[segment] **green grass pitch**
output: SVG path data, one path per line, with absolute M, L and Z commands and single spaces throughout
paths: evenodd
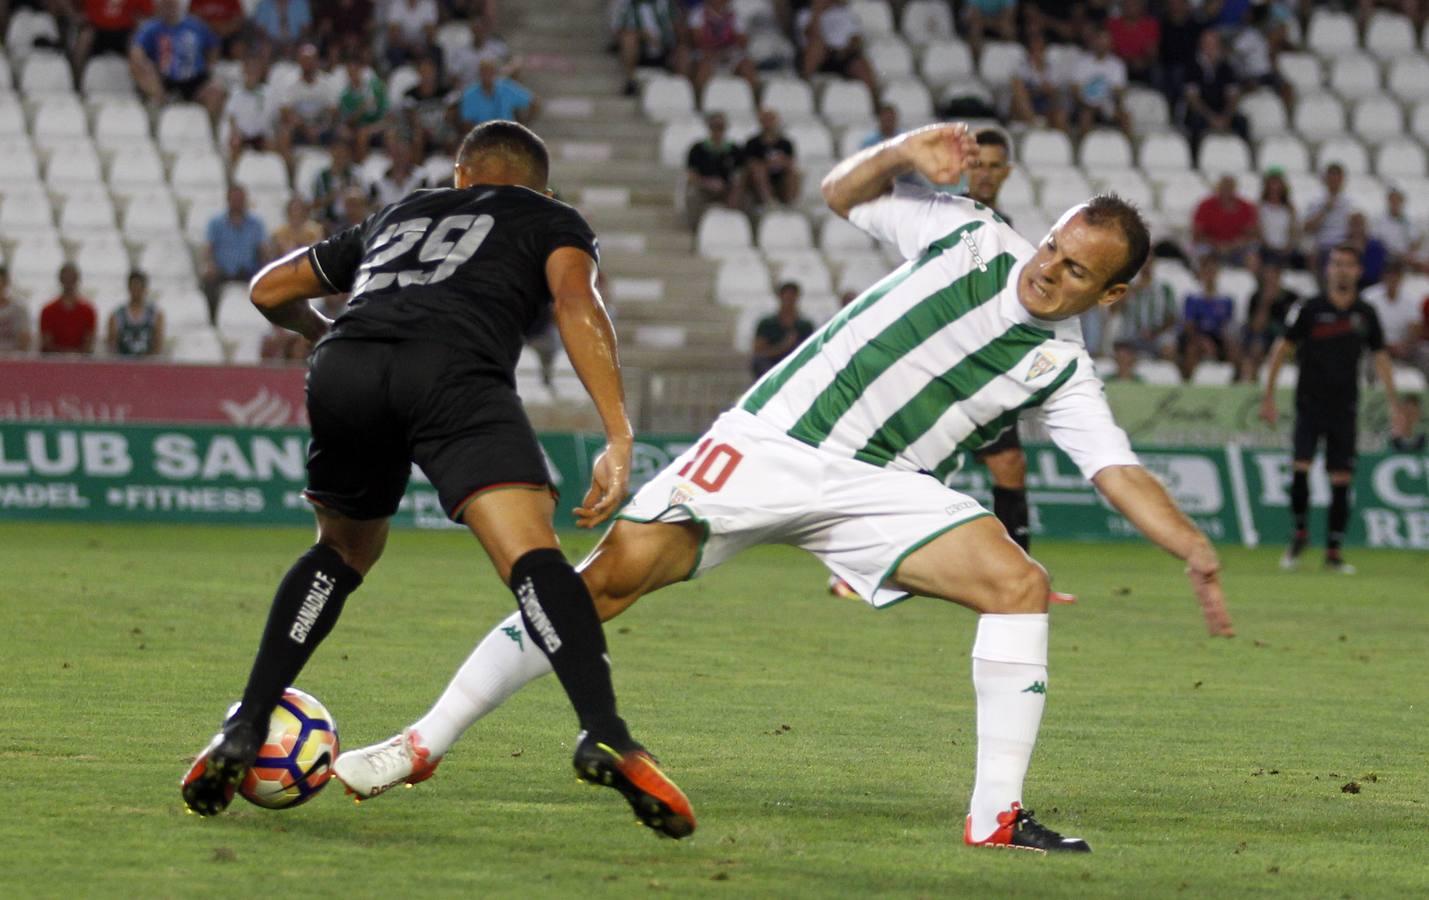
M 0 864 L 6 896 L 349 896 L 589 897 L 610 896 L 825 897 L 1429 897 L 1429 808 L 1425 556 L 1358 551 L 1356 578 L 1276 571 L 1274 550 L 1226 550 L 1227 585 L 1240 636 L 1230 642 L 1207 639 L 1176 562 L 1145 545 L 1097 546 L 1040 541 L 1036 553 L 1081 603 L 1053 611 L 1050 698 L 1024 799 L 1048 825 L 1090 840 L 1091 857 L 1057 858 L 962 848 L 960 828 L 973 773 L 974 721 L 968 657 L 975 617 L 955 606 L 919 599 L 880 613 L 827 595 L 818 563 L 788 548 L 759 548 L 701 581 L 650 597 L 608 628 L 623 712 L 695 802 L 701 828 L 689 842 L 667 842 L 636 826 L 617 794 L 577 784 L 568 764 L 576 723 L 553 678 L 535 684 L 471 731 L 431 782 L 354 807 L 334 786 L 300 809 L 271 813 L 238 800 L 226 815 L 205 821 L 182 812 L 177 780 L 241 688 L 274 585 L 311 533 L 289 530 L 4 524 L 0 689 Z M 475 642 L 515 605 L 464 533 L 394 533 L 388 552 L 299 683 L 330 706 L 349 747 L 383 739 L 424 711 Z M 568 550 L 584 552 L 591 536 L 571 534 Z

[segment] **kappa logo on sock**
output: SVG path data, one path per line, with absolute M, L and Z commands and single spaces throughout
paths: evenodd
M 517 643 L 520 650 L 524 653 L 524 645 L 523 634 L 520 628 L 513 626 L 506 626 L 501 629 L 513 642 Z
M 1047 694 L 1045 682 L 1041 681 L 1034 681 L 1030 686 L 1021 691 L 1022 693 Z

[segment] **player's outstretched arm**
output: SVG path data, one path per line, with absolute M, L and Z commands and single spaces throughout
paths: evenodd
M 896 177 L 915 171 L 936 184 L 950 184 L 959 180 L 967 163 L 978 155 L 976 140 L 965 123 L 946 123 L 926 126 L 900 135 L 859 152 L 838 164 L 820 184 L 823 197 L 833 212 L 846 219 L 853 208 L 888 193 Z
M 334 293 L 319 276 L 312 265 L 307 247 L 294 251 L 264 267 L 250 282 L 250 298 L 255 307 L 271 322 L 315 342 L 325 335 L 331 325 L 330 320 L 320 314 L 306 301 Z
M 1233 637 L 1234 632 L 1219 579 L 1220 563 L 1213 546 L 1196 525 L 1181 511 L 1159 480 L 1141 466 L 1118 465 L 1102 468 L 1092 479 L 1095 486 L 1117 510 L 1129 520 L 1150 540 L 1187 563 L 1187 574 L 1202 610 L 1209 633 L 1213 636 Z
M 634 435 L 626 411 L 614 330 L 595 284 L 596 262 L 586 251 L 573 247 L 560 247 L 549 256 L 545 272 L 554 304 L 554 319 L 571 362 L 595 405 L 605 430 L 607 446 L 594 463 L 591 486 L 580 505 L 574 510 L 579 527 L 594 527 L 612 516 L 626 496 Z

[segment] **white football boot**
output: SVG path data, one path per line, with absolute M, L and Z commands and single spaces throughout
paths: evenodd
M 414 785 L 431 777 L 440 761 L 431 759 L 429 750 L 421 745 L 420 736 L 410 728 L 384 742 L 341 753 L 333 767 L 334 776 L 343 783 L 347 794 L 354 796 L 357 802 L 377 796 L 398 785 Z

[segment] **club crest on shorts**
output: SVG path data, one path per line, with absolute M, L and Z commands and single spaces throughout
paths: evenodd
M 1042 351 L 1037 351 L 1023 381 L 1029 382 L 1054 369 L 1057 363 L 1054 359 Z

